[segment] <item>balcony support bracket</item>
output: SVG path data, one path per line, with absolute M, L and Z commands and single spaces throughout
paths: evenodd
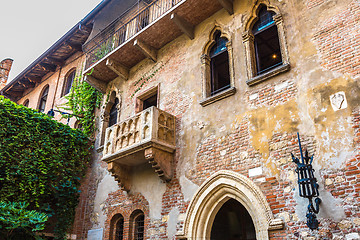
M 108 164 L 108 169 L 111 173 L 112 175 L 118 183 L 119 187 L 124 191 L 130 191 L 131 184 L 130 183 L 130 177 L 131 167 L 127 166 L 115 162 L 111 162 L 109 163 Z
M 134 42 L 134 46 L 135 46 L 140 50 L 141 50 L 144 55 L 148 58 L 155 62 L 157 61 L 157 50 L 141 41 L 137 39 Z
M 129 69 L 124 66 L 121 64 L 109 58 L 107 58 L 106 62 L 106 66 L 119 76 L 125 80 L 125 81 L 128 80 L 129 73 Z
M 218 0 L 218 1 L 225 10 L 231 15 L 234 13 L 233 10 L 233 0 Z
M 107 84 L 104 82 L 98 79 L 97 79 L 94 77 L 88 75 L 86 76 L 85 76 L 84 80 L 92 86 L 99 91 L 104 94 L 106 93 Z
M 194 26 L 181 17 L 176 14 L 177 13 L 172 13 L 171 16 L 171 20 L 179 27 L 181 31 L 185 34 L 192 40 L 194 39 Z
M 173 153 L 170 153 L 166 151 L 153 147 L 152 147 L 145 150 L 145 158 L 152 166 L 152 167 L 160 178 L 165 182 L 170 181 L 172 177 L 172 165 Z

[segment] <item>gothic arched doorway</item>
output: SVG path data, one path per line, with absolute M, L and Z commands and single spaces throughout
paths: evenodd
M 237 218 L 252 220 L 252 224 L 247 225 L 244 232 L 248 232 L 249 238 L 246 239 L 269 240 L 268 230 L 275 230 L 283 228 L 284 222 L 280 219 L 275 219 L 268 203 L 265 197 L 258 186 L 248 178 L 238 173 L 226 170 L 220 170 L 208 178 L 198 189 L 190 203 L 187 211 L 182 231 L 178 231 L 177 238 L 180 239 L 196 240 L 205 239 L 219 239 L 232 240 L 232 236 L 219 238 L 213 229 L 221 228 L 217 225 L 229 214 L 235 214 L 230 212 L 235 208 L 235 213 L 242 216 Z M 244 217 L 247 213 L 250 216 Z M 254 228 L 254 230 L 245 230 L 248 229 Z M 240 220 L 230 220 L 235 222 Z M 234 231 L 235 238 L 237 233 Z M 255 231 L 255 238 L 253 234 Z M 245 239 L 240 237 L 239 239 Z
M 234 199 L 231 199 L 225 202 L 216 215 L 212 226 L 211 233 L 211 240 L 256 240 L 256 234 L 254 225 L 251 217 L 247 211 L 244 206 Z

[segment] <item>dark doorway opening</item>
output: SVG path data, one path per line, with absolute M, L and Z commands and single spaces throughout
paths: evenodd
M 254 225 L 250 215 L 244 207 L 237 201 L 233 199 L 229 199 L 226 203 L 225 202 L 215 217 L 211 232 L 211 240 L 256 240 L 256 234 Z

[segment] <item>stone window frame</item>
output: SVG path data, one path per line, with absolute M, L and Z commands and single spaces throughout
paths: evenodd
M 123 227 L 122 232 L 123 238 L 124 240 L 125 232 L 124 230 L 125 226 L 125 220 L 124 216 L 120 213 L 117 213 L 111 218 L 110 223 L 110 231 L 109 240 L 117 240 L 116 235 L 117 231 L 117 227 L 118 223 L 122 218 L 123 221 Z
M 230 96 L 235 94 L 236 91 L 235 86 L 234 70 L 233 57 L 232 41 L 230 37 L 220 26 L 216 25 L 211 31 L 209 35 L 209 41 L 205 45 L 202 52 L 201 58 L 202 86 L 202 95 L 203 99 L 200 101 L 200 105 L 204 107 L 210 104 Z M 211 48 L 214 46 L 215 42 L 214 36 L 217 31 L 220 31 L 221 33 L 220 37 L 226 38 L 228 41 L 226 45 L 228 53 L 229 61 L 230 86 L 229 88 L 216 94 L 211 97 L 211 68 L 210 63 L 211 60 L 209 56 Z
M 69 94 L 73 85 L 74 81 L 76 77 L 76 70 L 78 70 L 74 67 L 75 68 L 71 68 L 66 74 L 64 78 L 63 85 L 61 93 L 61 97 L 63 97 Z M 70 82 L 70 80 L 72 81 L 71 86 L 69 90 L 69 92 L 65 93 L 66 89 L 67 90 L 69 82 Z M 74 73 L 74 77 L 72 79 L 68 78 Z
M 249 178 L 236 172 L 228 170 L 220 170 L 212 175 L 205 181 L 201 185 L 190 202 L 189 206 L 187 210 L 184 222 L 183 229 L 176 234 L 178 239 L 210 239 L 212 225 L 216 215 L 224 203 L 230 199 L 234 199 L 241 203 L 246 209 L 252 218 L 256 231 L 256 239 L 261 240 L 269 240 L 269 231 L 283 229 L 284 225 L 284 221 L 279 218 L 275 218 L 268 202 L 265 196 L 259 187 Z
M 159 107 L 160 93 L 160 84 L 157 85 L 152 87 L 144 91 L 136 96 L 135 109 L 135 114 L 136 114 L 144 110 L 143 107 L 143 101 L 147 99 L 156 94 L 157 96 L 157 108 Z
M 42 89 L 40 93 L 37 106 L 37 109 L 40 113 L 41 111 L 40 106 L 43 100 L 44 94 L 44 93 L 47 89 L 47 93 L 45 103 L 43 114 L 44 113 L 46 112 L 46 106 L 48 102 L 48 100 L 50 89 L 50 85 L 48 84 L 46 84 Z
M 117 123 L 120 122 L 121 111 L 122 99 L 120 93 L 120 91 L 116 89 L 111 89 L 108 94 L 104 94 L 104 97 L 103 102 L 104 102 L 102 110 L 100 116 L 100 126 L 99 131 L 100 135 L 99 144 L 97 151 L 100 152 L 102 151 L 104 146 L 106 129 L 109 127 L 109 118 L 110 110 L 112 107 L 114 103 L 116 98 L 118 98 L 119 102 L 117 108 L 118 113 L 117 116 Z
M 248 79 L 246 82 L 249 86 L 253 86 L 281 73 L 289 70 L 290 68 L 289 56 L 287 48 L 283 18 L 278 8 L 269 4 L 269 2 L 265 0 L 261 1 L 258 1 L 253 7 L 250 15 L 244 26 L 242 37 L 246 55 L 246 61 L 247 75 Z M 282 60 L 282 64 L 259 75 L 257 75 L 256 64 L 256 60 L 254 44 L 254 37 L 252 33 L 252 29 L 254 25 L 258 19 L 258 14 L 260 10 L 264 5 L 267 9 L 267 11 L 271 11 L 275 13 L 273 17 L 275 24 L 277 28 L 280 47 Z

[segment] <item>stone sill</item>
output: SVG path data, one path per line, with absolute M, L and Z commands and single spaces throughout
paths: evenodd
M 233 95 L 236 93 L 236 89 L 235 87 L 231 87 L 231 88 L 225 90 L 212 96 L 208 97 L 205 99 L 199 102 L 201 106 L 205 107 L 206 106 L 220 100 Z
M 269 78 L 270 78 L 279 74 L 283 72 L 285 72 L 289 70 L 290 68 L 290 64 L 288 63 L 286 64 L 284 64 L 269 71 L 257 76 L 250 79 L 245 82 L 250 86 L 252 86 L 262 82 Z

